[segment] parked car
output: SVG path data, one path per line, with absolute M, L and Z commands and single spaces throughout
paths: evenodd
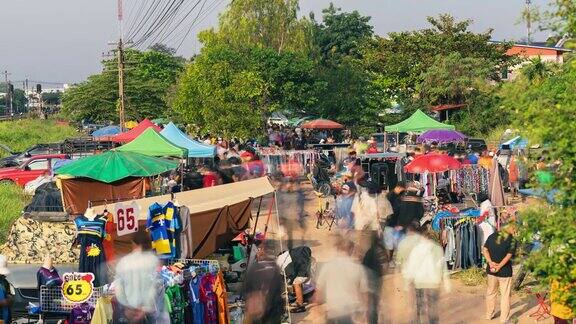
M 9 182 L 17 184 L 20 186 L 24 186 L 29 182 L 48 172 L 52 172 L 52 167 L 57 160 L 68 159 L 70 155 L 62 154 L 48 154 L 46 155 L 37 155 L 32 157 L 18 166 L 19 167 L 4 168 L 0 169 L 0 183 L 5 182 Z
M 76 157 L 80 157 L 93 154 L 113 148 L 114 143 L 107 141 L 97 141 L 90 137 L 82 137 L 80 138 L 70 138 L 58 143 L 40 144 L 35 145 L 20 153 L 14 153 L 10 156 L 0 159 L 0 167 L 17 167 L 32 157 L 37 155 L 56 154 L 68 154 Z

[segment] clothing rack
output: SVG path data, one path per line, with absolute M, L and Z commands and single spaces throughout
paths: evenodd
M 170 265 L 173 265 L 177 263 L 181 263 L 186 265 L 191 264 L 201 266 L 212 266 L 216 268 L 218 270 L 220 270 L 220 264 L 218 260 L 193 259 L 171 259 L 169 262 Z

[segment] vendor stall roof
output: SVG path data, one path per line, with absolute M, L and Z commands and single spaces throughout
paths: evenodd
M 190 214 L 194 214 L 209 211 L 236 204 L 252 198 L 260 197 L 275 191 L 274 188 L 267 177 L 263 177 L 254 179 L 206 188 L 174 193 L 174 201 L 176 201 L 181 205 L 188 207 Z M 170 195 L 158 196 L 134 200 L 141 207 L 140 212 L 139 219 L 146 220 L 149 206 L 156 202 L 164 203 L 172 200 Z M 97 213 L 102 213 L 106 206 L 104 205 L 94 207 Z
M 310 129 L 342 129 L 345 127 L 341 124 L 337 123 L 337 122 L 326 119 L 315 119 L 317 120 L 308 121 L 301 125 L 301 128 Z
M 399 123 L 392 125 L 386 126 L 385 129 L 386 132 L 413 132 L 420 133 L 428 130 L 437 129 L 444 129 L 455 130 L 455 126 L 451 125 L 444 124 L 435 120 L 420 110 L 418 110 L 405 120 Z
M 157 175 L 177 168 L 179 163 L 168 160 L 152 157 L 137 153 L 129 152 L 124 152 L 115 150 L 111 150 L 104 153 L 86 157 L 75 161 L 64 166 L 55 171 L 58 175 L 67 175 L 77 177 L 84 177 L 107 183 L 109 183 L 129 177 L 147 177 Z
M 174 124 L 171 122 L 165 126 L 165 128 L 159 133 L 171 142 L 175 144 L 188 150 L 188 157 L 195 158 L 213 158 L 216 154 L 216 147 L 211 145 L 204 144 L 191 139 L 185 134 Z
M 122 143 L 126 143 L 131 141 L 135 139 L 145 131 L 149 128 L 153 128 L 155 131 L 160 132 L 161 128 L 156 125 L 149 120 L 144 118 L 137 126 L 126 132 L 117 135 L 112 138 L 112 141 Z
M 121 133 L 120 127 L 116 125 L 111 125 L 99 129 L 95 131 L 90 135 L 94 137 L 112 136 Z
M 188 156 L 188 150 L 174 144 L 150 127 L 144 131 L 140 136 L 129 143 L 122 146 L 116 149 L 118 151 L 133 152 L 156 157 L 175 157 L 182 158 Z

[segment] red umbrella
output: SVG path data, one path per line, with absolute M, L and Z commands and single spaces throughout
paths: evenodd
M 325 119 L 316 119 L 302 124 L 301 128 L 312 129 L 343 129 L 344 127 L 343 125 L 333 121 Z
M 445 154 L 432 153 L 430 154 L 422 155 L 416 158 L 405 166 L 405 171 L 411 173 L 418 173 L 429 172 L 433 173 L 438 172 L 443 172 L 449 170 L 459 169 L 461 167 L 461 163 L 452 157 Z

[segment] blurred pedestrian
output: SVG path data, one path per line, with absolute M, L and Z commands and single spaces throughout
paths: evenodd
M 169 319 L 164 309 L 163 304 L 164 299 L 158 281 L 157 272 L 160 265 L 159 260 L 151 250 L 151 242 L 146 232 L 142 231 L 138 231 L 133 235 L 132 242 L 132 252 L 120 259 L 116 267 L 116 276 L 114 284 L 116 298 L 122 310 L 121 312 L 114 312 L 115 319 L 113 323 L 143 323 L 148 324 L 164 322 Z
M 486 269 L 487 273 L 486 315 L 486 320 L 491 320 L 494 315 L 497 294 L 499 288 L 501 297 L 500 302 L 500 320 L 503 324 L 508 321 L 510 312 L 510 299 L 512 284 L 512 259 L 516 250 L 516 242 L 513 236 L 515 232 L 515 224 L 509 223 L 502 229 L 490 235 L 485 242 L 482 252 L 488 264 Z
M 274 261 L 259 261 L 249 267 L 245 277 L 243 294 L 246 302 L 244 323 L 249 324 L 280 323 L 285 307 L 285 301 L 283 297 L 284 287 L 282 273 Z
M 342 237 L 338 239 L 337 248 L 337 255 L 322 266 L 318 279 L 318 288 L 315 295 L 319 296 L 325 302 L 326 312 L 326 322 L 329 324 L 349 324 L 354 323 L 354 317 L 365 315 L 367 296 L 369 289 L 365 271 L 362 265 L 352 257 L 354 246 L 350 241 Z
M 399 207 L 399 212 L 398 225 L 405 229 L 409 224 L 411 224 L 415 221 L 420 221 L 424 215 L 424 208 L 423 201 L 420 195 L 421 188 L 419 183 L 415 182 L 411 182 L 407 187 L 404 195 L 401 200 Z
M 401 183 L 398 183 L 395 188 L 386 195 L 386 197 L 390 203 L 393 213 L 388 218 L 383 229 L 383 233 L 384 245 L 388 262 L 388 266 L 391 268 L 395 268 L 394 257 L 394 251 L 397 250 L 399 242 L 403 236 L 402 228 L 399 225 L 400 206 L 402 197 L 406 187 Z
M 354 227 L 356 238 L 358 256 L 361 257 L 365 254 L 370 246 L 374 236 L 378 235 L 378 231 L 380 226 L 379 221 L 380 210 L 378 203 L 378 193 L 379 189 L 375 183 L 363 180 L 360 184 L 360 188 L 358 188 L 358 194 L 356 194 L 352 205 L 352 210 L 354 221 Z
M 353 220 L 352 210 L 352 206 L 356 192 L 356 187 L 352 181 L 343 184 L 336 198 L 335 207 L 336 205 L 336 217 L 341 221 L 340 225 L 344 228 L 349 229 L 353 228 L 354 221 Z
M 372 243 L 362 260 L 362 264 L 365 268 L 369 287 L 367 309 L 368 323 L 375 324 L 379 323 L 379 310 L 383 271 L 383 255 L 380 241 L 377 236 L 372 236 Z
M 443 250 L 440 245 L 432 240 L 425 237 L 419 233 L 419 222 L 413 222 L 407 226 L 407 234 L 406 239 L 401 242 L 398 251 L 397 258 L 401 267 L 401 271 L 407 287 L 413 287 L 416 303 L 416 314 L 418 323 L 439 323 L 438 302 L 440 288 L 444 287 L 446 291 L 450 291 L 450 284 Z

